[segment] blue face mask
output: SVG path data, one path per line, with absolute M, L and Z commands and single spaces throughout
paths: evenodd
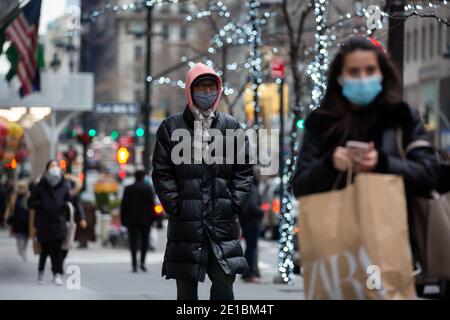
M 193 93 L 192 96 L 196 106 L 203 110 L 206 110 L 212 107 L 217 98 L 218 93 L 216 92 L 218 91 L 211 91 L 213 92 L 205 93 Z
M 360 79 L 358 78 L 350 78 L 342 79 L 342 94 L 352 103 L 358 106 L 364 106 L 368 105 L 381 93 L 383 89 L 382 84 L 382 78 L 379 74 L 374 76 L 368 77 Z

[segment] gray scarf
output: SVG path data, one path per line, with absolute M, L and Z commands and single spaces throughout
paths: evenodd
M 208 154 L 210 137 L 209 131 L 213 120 L 215 116 L 212 108 L 203 111 L 198 109 L 197 107 L 193 106 L 192 109 L 195 121 L 202 123 L 199 126 L 198 123 L 194 124 L 194 160 L 195 163 L 201 163 L 203 153 L 204 151 L 205 158 Z

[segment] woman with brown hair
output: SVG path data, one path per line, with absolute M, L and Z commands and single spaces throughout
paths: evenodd
M 319 107 L 306 119 L 303 143 L 297 159 L 296 170 L 293 179 L 293 192 L 296 197 L 331 190 L 336 182 L 339 189 L 345 186 L 345 179 L 337 179 L 350 169 L 354 172 L 373 172 L 400 175 L 404 178 L 407 196 L 420 195 L 426 196 L 436 187 L 439 176 L 439 168 L 437 159 L 429 138 L 417 111 L 410 108 L 402 99 L 402 85 L 396 69 L 386 53 L 369 39 L 362 37 L 353 37 L 343 44 L 330 66 L 326 93 Z

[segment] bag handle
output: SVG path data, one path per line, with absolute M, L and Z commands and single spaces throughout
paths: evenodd
M 339 171 L 338 176 L 333 184 L 332 188 L 332 192 L 333 191 L 337 190 L 339 183 L 341 180 L 344 174 L 344 172 L 340 172 Z M 346 186 L 350 185 L 352 182 L 353 172 L 353 168 L 350 168 L 347 172 Z
M 74 213 L 75 209 L 72 203 L 70 202 L 66 202 L 66 204 L 69 210 L 69 221 L 70 223 L 74 223 Z

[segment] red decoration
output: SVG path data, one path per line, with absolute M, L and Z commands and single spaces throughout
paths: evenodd
M 273 78 L 284 78 L 284 75 L 285 63 L 283 58 L 275 57 L 277 58 L 273 58 L 271 64 L 271 74 Z

